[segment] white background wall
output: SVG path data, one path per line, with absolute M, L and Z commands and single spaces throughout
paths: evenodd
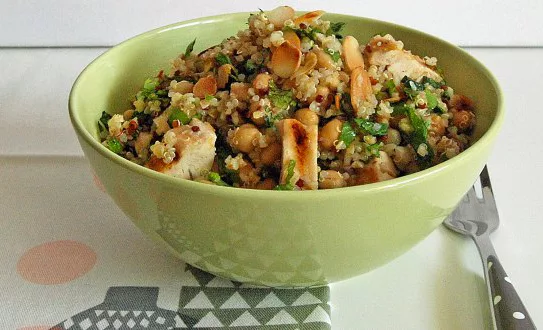
M 0 46 L 109 46 L 118 43 L 126 38 L 150 29 L 179 21 L 203 16 L 242 11 L 256 11 L 258 7 L 267 10 L 281 4 L 288 4 L 299 10 L 323 9 L 327 11 L 376 18 L 416 28 L 464 46 L 543 46 L 542 20 L 543 1 L 539 0 L 512 1 L 508 0 L 453 0 L 349 1 L 339 0 L 287 1 L 207 0 L 203 1 L 171 0 L 144 1 L 138 0 L 2 0 L 0 10 Z

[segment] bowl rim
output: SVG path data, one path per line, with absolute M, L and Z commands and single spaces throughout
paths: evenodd
M 132 162 L 112 152 L 95 139 L 85 128 L 77 110 L 78 103 L 77 98 L 82 81 L 89 70 L 106 57 L 111 54 L 153 35 L 194 25 L 203 24 L 212 24 L 223 21 L 245 18 L 252 12 L 236 12 L 204 17 L 178 22 L 153 29 L 134 36 L 112 47 L 97 57 L 85 67 L 75 80 L 69 95 L 68 106 L 70 118 L 75 131 L 83 140 L 106 159 L 130 171 L 134 172 L 172 187 L 183 188 L 218 195 L 227 196 L 235 192 L 240 197 L 287 200 L 295 198 L 327 199 L 333 196 L 340 197 L 353 194 L 364 194 L 384 190 L 396 189 L 402 186 L 408 186 L 427 179 L 442 171 L 455 166 L 473 154 L 477 153 L 488 144 L 492 144 L 492 140 L 497 136 L 504 121 L 504 101 L 503 92 L 496 78 L 480 61 L 461 48 L 441 38 L 409 27 L 386 21 L 366 17 L 326 12 L 325 16 L 332 16 L 336 19 L 346 18 L 365 21 L 371 23 L 386 24 L 411 34 L 424 36 L 426 38 L 454 49 L 470 59 L 481 73 L 487 77 L 496 92 L 497 98 L 497 108 L 495 116 L 489 127 L 474 144 L 453 158 L 423 170 L 386 181 L 362 185 L 331 189 L 298 191 L 294 192 L 226 187 L 177 178 L 157 172 Z

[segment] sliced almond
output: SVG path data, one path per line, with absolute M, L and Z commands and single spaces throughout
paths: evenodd
M 273 71 L 277 75 L 282 78 L 287 78 L 291 76 L 300 66 L 302 54 L 300 50 L 287 41 L 285 41 L 273 52 L 271 60 L 271 67 Z
M 315 54 L 317 58 L 317 66 L 320 67 L 328 69 L 333 69 L 336 67 L 335 63 L 330 55 L 323 50 L 315 47 L 311 52 L 315 53 Z
M 284 25 L 285 21 L 293 18 L 295 14 L 295 10 L 292 8 L 288 6 L 280 6 L 266 13 L 267 16 L 270 23 L 274 24 L 275 28 L 277 29 L 281 29 Z
M 369 100 L 369 96 L 373 93 L 369 75 L 366 70 L 362 67 L 356 67 L 351 73 L 350 87 L 351 91 L 351 103 L 354 109 L 357 110 L 359 109 L 363 102 Z
M 228 83 L 232 69 L 232 65 L 230 64 L 223 64 L 218 68 L 217 75 L 217 87 L 221 89 L 225 88 L 227 83 Z
M 217 83 L 216 79 L 212 76 L 205 76 L 207 77 L 200 78 L 196 84 L 194 85 L 193 92 L 195 96 L 200 98 L 202 99 L 206 97 L 208 95 L 214 95 L 217 91 Z
M 288 30 L 283 32 L 283 38 L 287 41 L 291 43 L 292 45 L 298 49 L 301 49 L 301 43 L 300 39 L 296 33 L 292 30 Z
M 293 75 L 294 77 L 300 75 L 305 74 L 311 71 L 316 66 L 317 62 L 317 57 L 314 53 L 310 52 L 305 55 L 304 61 L 304 65 L 298 68 L 294 74 Z
M 297 25 L 297 26 L 301 24 L 309 25 L 318 19 L 323 15 L 324 15 L 326 11 L 319 10 L 310 12 L 298 17 L 294 20 L 295 25 Z
M 352 36 L 345 36 L 343 42 L 343 55 L 347 71 L 353 71 L 355 68 L 360 67 L 364 68 L 364 62 L 359 46 L 357 39 Z

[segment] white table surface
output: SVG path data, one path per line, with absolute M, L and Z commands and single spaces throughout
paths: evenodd
M 97 216 L 108 214 L 110 221 L 128 236 L 127 243 L 140 249 L 155 249 L 107 197 L 92 186 L 87 164 L 77 143 L 67 115 L 67 100 L 71 85 L 82 68 L 107 48 L 42 48 L 57 45 L 106 45 L 143 30 L 132 26 L 111 38 L 93 39 L 81 29 L 55 34 L 54 24 L 48 21 L 44 29 L 51 32 L 50 40 L 39 42 L 26 30 L 19 32 L 23 40 L 9 37 L 4 28 L 0 34 L 0 74 L 0 177 L 2 185 L 0 204 L 0 248 L 19 254 L 24 245 L 9 245 L 14 221 L 27 222 L 43 212 L 59 217 L 84 209 Z M 465 45 L 496 45 L 502 47 L 466 47 L 467 51 L 487 65 L 501 84 L 506 100 L 506 118 L 504 126 L 488 165 L 501 217 L 501 226 L 492 236 L 496 251 L 537 326 L 543 328 L 543 285 L 539 282 L 543 275 L 543 241 L 540 237 L 543 232 L 542 194 L 543 176 L 540 165 L 543 161 L 540 132 L 541 99 L 543 88 L 543 35 L 536 30 L 529 39 L 520 32 L 518 38 L 506 31 L 504 39 L 492 39 L 490 44 L 482 43 L 476 32 L 472 40 L 464 34 L 448 35 L 443 28 L 436 34 Z M 473 242 L 439 227 L 423 241 L 405 254 L 386 265 L 369 273 L 331 285 L 333 329 L 489 329 L 487 299 L 480 260 Z M 145 272 L 161 286 L 175 288 L 174 279 L 167 277 L 181 264 L 156 248 L 156 257 L 165 268 L 160 272 L 143 267 L 138 271 Z M 535 26 L 532 19 L 543 12 L 540 1 L 527 1 L 520 11 L 529 17 L 524 21 L 515 16 L 504 24 L 511 27 L 511 20 L 522 30 L 532 31 Z M 11 5 L 0 13 L 0 22 L 13 22 L 26 5 Z M 14 310 L 11 319 L 0 319 L 0 329 L 14 329 L 21 325 L 21 319 Z M 500 2 L 490 21 L 499 22 L 513 8 Z M 60 181 L 50 179 L 59 176 L 59 167 L 75 175 Z M 37 322 L 41 324 L 55 324 L 45 313 Z M 36 299 L 33 303 L 38 309 L 47 307 L 47 301 Z M 489 32 L 485 24 L 469 26 L 476 31 Z M 85 187 L 73 192 L 65 189 L 73 184 L 81 184 Z M 39 14 L 34 12 L 24 17 L 39 22 Z M 117 257 L 135 258 L 133 254 L 119 251 Z M 27 200 L 33 184 L 41 188 Z M 342 2 L 339 12 L 349 12 L 347 5 Z M 66 303 L 67 312 L 81 310 Z M 19 302 L 15 299 L 1 308 L 15 306 Z M 176 299 L 176 292 L 160 299 Z M 30 293 L 21 293 L 20 300 L 26 299 Z M 466 1 L 459 1 L 460 8 L 466 8 Z M 84 40 L 83 44 L 76 43 L 80 34 Z M 99 205 L 101 210 L 95 210 L 89 205 Z M 195 9 L 186 14 L 198 16 Z M 451 25 L 452 20 L 445 20 L 443 25 Z M 428 30 L 430 26 L 422 24 L 421 29 Z M 113 19 L 106 15 L 103 22 Z M 24 171 L 32 171 L 33 175 L 26 175 Z M 206 14 L 216 13 L 208 9 Z M 41 168 L 43 173 L 35 174 Z M 475 4 L 476 9 L 483 5 Z

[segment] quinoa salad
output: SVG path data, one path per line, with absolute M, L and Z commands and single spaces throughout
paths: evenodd
M 368 40 L 359 40 L 342 32 L 345 23 L 325 21 L 322 17 L 324 12 L 319 10 L 297 16 L 293 8 L 282 6 L 267 12 L 262 11 L 250 15 L 246 29 L 199 53 L 193 51 L 197 40 L 192 41 L 180 55 L 171 61 L 171 68 L 145 80 L 142 88 L 135 96 L 130 109 L 114 115 L 104 111 L 98 121 L 102 144 L 113 152 L 135 163 L 171 176 L 217 185 L 256 189 L 301 190 L 329 189 L 380 182 L 422 170 L 456 156 L 468 147 L 475 122 L 473 102 L 467 97 L 456 93 L 447 83 L 435 57 L 415 55 L 405 48 L 403 42 L 388 34 L 376 35 Z

